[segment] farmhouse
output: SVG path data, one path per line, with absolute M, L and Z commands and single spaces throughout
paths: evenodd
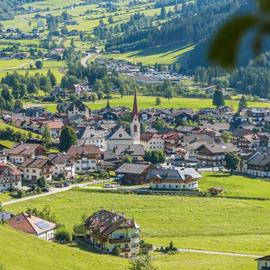
M 28 213 L 22 213 L 13 217 L 7 221 L 8 225 L 12 227 L 17 230 L 34 235 L 41 239 L 46 240 L 48 241 L 53 240 L 55 234 L 56 224 L 49 222 L 38 217 L 32 215 Z
M 15 166 L 9 163 L 0 163 L 0 192 L 6 191 L 12 188 L 20 189 L 21 187 L 21 181 L 22 175 L 23 173 Z
M 257 152 L 249 158 L 246 162 L 245 166 L 244 167 L 244 173 L 248 174 L 252 176 L 258 177 L 269 178 L 270 176 L 270 157 L 268 153 L 265 153 Z
M 198 181 L 202 176 L 195 170 L 191 168 L 186 168 L 182 170 L 181 169 L 173 168 L 163 168 L 161 169 L 151 170 L 147 176 L 147 177 L 150 181 L 150 185 L 151 189 L 166 190 L 197 190 L 199 185 Z
M 106 132 L 101 130 L 96 130 L 93 128 L 89 126 L 84 127 L 80 128 L 77 134 L 78 144 L 81 145 L 94 145 L 98 147 L 102 150 L 105 151 L 107 148 L 107 144 L 105 139 L 106 135 Z
M 136 222 L 132 219 L 127 219 L 123 214 L 119 214 L 105 210 L 101 210 L 88 217 L 85 222 L 85 226 L 88 232 L 88 237 L 92 244 L 106 252 L 110 253 L 114 253 L 118 250 L 121 257 L 128 258 L 135 256 L 139 250 L 140 232 L 140 228 Z
M 25 160 L 21 167 L 23 171 L 23 177 L 24 179 L 32 182 L 36 182 L 39 178 L 44 177 L 46 181 L 52 181 L 52 169 L 54 165 L 50 160 L 41 158 L 34 158 L 36 159 L 31 159 Z
M 147 151 L 160 150 L 164 150 L 164 141 L 161 135 L 155 133 L 151 133 L 150 132 L 146 133 L 145 132 L 142 136 L 141 134 L 141 144 L 145 147 L 143 148 Z
M 33 159 L 39 157 L 44 157 L 42 156 L 46 155 L 46 150 L 42 145 L 38 144 L 22 143 L 20 143 L 15 145 L 7 152 L 8 156 L 10 162 L 16 164 L 21 164 L 27 159 Z
M 149 184 L 149 182 L 146 177 L 150 170 L 154 169 L 154 166 L 149 164 L 135 164 L 125 163 L 116 170 L 116 172 L 117 176 L 121 179 L 121 183 L 123 184 L 130 185 L 137 185 L 144 184 L 148 182 Z
M 87 118 L 91 115 L 91 110 L 84 104 L 79 100 L 76 100 L 72 102 L 67 104 L 62 104 L 58 105 L 58 111 L 61 113 L 66 113 L 69 119 L 73 117 L 74 116 L 79 115 L 83 116 Z
M 75 176 L 75 165 L 73 160 L 72 157 L 69 156 L 63 153 L 60 153 L 56 154 L 49 154 L 48 159 L 53 163 L 52 172 L 54 178 L 58 178 L 60 177 L 66 179 L 73 179 Z
M 224 166 L 225 164 L 225 154 L 231 152 L 237 153 L 239 151 L 238 150 L 234 145 L 230 144 L 214 143 L 210 143 L 212 144 L 204 144 L 202 145 L 195 151 L 197 155 L 197 158 L 200 164 L 204 166 Z
M 76 173 L 90 172 L 94 172 L 99 170 L 103 170 L 103 156 L 102 152 L 97 146 L 93 145 L 85 145 L 81 146 L 77 145 L 74 145 L 69 148 L 67 155 L 73 158 L 75 163 L 75 167 Z

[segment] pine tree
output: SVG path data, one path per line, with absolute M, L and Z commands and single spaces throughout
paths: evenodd
M 60 138 L 59 150 L 63 152 L 63 151 L 67 151 L 71 146 L 76 144 L 77 143 L 77 139 L 76 134 L 73 128 L 72 128 L 68 126 L 64 127 L 61 133 Z
M 52 140 L 48 127 L 46 126 L 43 133 L 42 139 L 43 143 L 46 148 L 50 148 L 48 147 L 52 144 Z
M 240 111 L 245 108 L 247 108 L 247 106 L 248 106 L 246 97 L 243 95 L 240 100 L 239 103 L 238 110 Z
M 213 106 L 214 104 L 217 108 L 220 107 L 224 106 L 225 104 L 224 96 L 221 90 L 216 90 L 213 97 Z

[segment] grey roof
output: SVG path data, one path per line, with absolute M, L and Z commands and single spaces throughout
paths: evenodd
M 211 152 L 215 154 L 223 153 L 234 152 L 238 152 L 238 148 L 236 147 L 232 144 L 213 143 L 214 144 L 205 144 L 202 146 L 200 147 L 205 147 Z
M 116 156 L 123 156 L 127 154 L 131 156 L 144 156 L 145 152 L 143 146 L 141 145 L 118 145 L 114 147 L 114 152 Z
M 159 177 L 164 180 L 174 180 L 183 181 L 185 180 L 187 176 L 191 176 L 193 179 L 197 179 L 202 177 L 195 169 L 191 168 L 179 169 L 181 168 L 172 168 L 164 169 L 166 168 L 162 168 L 160 169 L 152 170 L 148 173 L 147 178 L 150 179 L 154 177 Z
M 82 139 L 104 138 L 106 134 L 105 131 L 99 130 L 97 130 L 89 126 L 85 127 L 80 128 L 77 134 L 77 137 L 79 140 Z
M 129 163 L 125 163 L 119 167 L 116 171 L 116 173 L 121 174 L 141 174 L 143 173 L 150 168 L 151 168 L 152 165 L 148 164 L 143 164 Z
M 262 167 L 269 165 L 270 165 L 270 155 L 266 153 L 264 153 L 258 152 L 254 154 L 248 161 L 248 165 L 250 165 Z
M 116 126 L 108 136 L 107 139 L 110 140 L 132 140 L 132 138 L 130 134 L 125 130 L 123 126 L 117 126 L 117 128 Z

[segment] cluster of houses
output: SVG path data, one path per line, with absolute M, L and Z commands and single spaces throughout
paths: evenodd
M 24 129 L 42 134 L 47 127 L 54 142 L 58 144 L 61 131 L 67 124 L 75 129 L 77 136 L 77 144 L 70 147 L 66 153 L 60 153 L 52 154 L 48 153 L 41 143 L 18 143 L 10 149 L 2 151 L 0 157 L 1 164 L 0 190 L 20 187 L 20 178 L 33 183 L 42 176 L 48 181 L 58 178 L 72 179 L 77 174 L 82 174 L 100 171 L 116 170 L 118 178 L 125 184 L 134 184 L 151 183 L 151 188 L 178 189 L 198 189 L 198 181 L 200 177 L 194 168 L 208 167 L 206 168 L 224 167 L 226 153 L 234 153 L 242 157 L 238 172 L 249 175 L 268 178 L 270 174 L 269 145 L 269 134 L 267 130 L 270 118 L 270 110 L 253 108 L 243 110 L 236 117 L 231 108 L 226 107 L 196 111 L 188 109 L 145 109 L 138 112 L 137 96 L 135 92 L 132 112 L 126 107 L 111 107 L 108 100 L 107 107 L 94 111 L 79 100 L 58 104 L 58 113 L 52 114 L 39 107 L 23 109 L 11 114 L 4 114 L 3 121 Z M 154 151 L 156 150 L 163 151 L 166 155 L 166 165 L 157 167 L 144 161 L 146 151 Z M 175 126 L 175 128 L 166 127 L 159 129 L 155 126 L 158 119 L 162 119 L 170 126 Z M 122 124 L 121 120 L 131 116 L 131 124 Z M 224 133 L 229 133 L 231 137 L 228 143 L 224 138 Z M 200 123 L 196 125 L 185 125 L 186 122 Z M 141 133 L 141 124 L 146 128 Z M 125 158 L 129 156 L 129 161 Z
M 85 220 L 84 225 L 86 231 L 85 238 L 86 242 L 105 253 L 109 253 L 120 256 L 124 258 L 130 258 L 135 256 L 139 252 L 140 232 L 140 226 L 132 219 L 126 218 L 124 214 L 102 209 L 94 213 Z M 11 227 L 22 232 L 27 233 L 47 241 L 53 241 L 57 230 L 57 224 L 43 219 L 34 215 L 30 212 L 22 213 L 15 215 L 9 212 L 0 212 L 0 222 L 6 222 Z
M 135 80 L 139 83 L 150 84 L 162 84 L 164 80 L 169 80 L 172 82 L 177 83 L 184 79 L 188 78 L 187 77 L 183 75 L 175 73 L 172 74 L 172 72 L 164 70 L 162 71 L 158 71 L 153 68 L 148 67 L 146 71 L 142 71 L 138 65 L 134 65 L 127 61 L 126 60 L 112 59 L 109 61 L 101 57 L 97 57 L 95 60 L 96 63 L 100 65 L 104 65 L 106 63 L 107 68 L 110 70 L 115 70 L 120 73 Z M 114 52 L 112 53 L 116 53 L 118 52 Z

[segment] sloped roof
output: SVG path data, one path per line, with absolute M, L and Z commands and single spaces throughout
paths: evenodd
M 187 176 L 189 176 L 193 178 L 193 179 L 197 179 L 202 177 L 195 169 L 191 168 L 180 169 L 178 168 L 171 168 L 165 169 L 167 168 L 162 168 L 160 169 L 152 170 L 148 173 L 147 178 L 150 179 L 155 178 L 153 177 L 158 177 L 164 180 L 172 180 L 185 181 Z
M 38 235 L 48 231 L 50 231 L 56 228 L 56 224 L 53 223 L 40 218 L 26 213 L 22 213 L 13 217 L 7 221 L 9 225 L 15 229 L 28 233 L 34 234 Z
M 150 168 L 151 168 L 152 165 L 148 164 L 143 164 L 129 163 L 125 163 L 119 167 L 116 171 L 116 173 L 123 174 L 127 173 L 130 174 L 141 174 L 143 173 Z
M 87 154 L 102 154 L 102 152 L 97 146 L 93 145 L 85 145 L 81 146 L 77 145 L 72 145 L 67 152 L 67 155 L 71 156 L 80 155 L 84 153 Z
M 133 219 L 128 219 L 123 215 L 122 215 L 112 212 L 105 210 L 100 210 L 92 215 L 88 218 L 86 219 L 85 224 L 86 228 L 101 236 L 102 237 L 107 238 L 110 234 L 119 229 L 126 228 L 135 228 L 139 229 L 139 227 Z
M 29 155 L 36 151 L 38 147 L 39 148 L 41 147 L 45 152 L 45 148 L 42 145 L 38 144 L 24 143 L 20 143 L 15 145 L 8 151 L 8 154 L 15 155 Z

